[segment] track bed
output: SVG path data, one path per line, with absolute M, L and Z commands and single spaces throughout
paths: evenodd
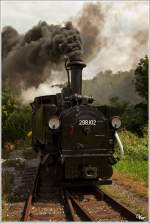
M 32 188 L 30 192 L 24 208 L 23 213 L 21 220 L 26 221 L 140 221 L 133 212 L 109 196 L 97 187 L 95 186 L 89 187 L 80 187 L 72 188 L 60 187 L 56 184 L 53 183 L 54 176 L 52 174 L 54 171 L 50 168 L 45 167 L 39 164 L 37 170 L 31 171 L 28 176 L 33 179 L 31 184 Z M 57 179 L 54 180 L 57 182 Z

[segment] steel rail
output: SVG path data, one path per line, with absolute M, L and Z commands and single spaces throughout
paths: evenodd
M 35 190 L 36 186 L 37 188 L 37 183 L 40 169 L 41 165 L 40 163 L 37 168 L 37 170 L 34 178 L 32 187 L 28 197 L 25 203 L 22 216 L 21 219 L 21 221 L 28 221 L 29 219 L 29 217 L 31 209 L 34 196 Z
M 70 198 L 72 202 L 72 203 L 81 217 L 81 219 L 82 217 L 84 221 L 95 221 L 91 215 L 87 212 L 85 208 L 81 206 L 79 202 L 74 198 L 72 194 L 68 193 Z
M 105 201 L 106 201 L 107 204 L 113 206 L 111 207 L 122 215 L 120 216 L 123 216 L 126 220 L 131 221 L 144 221 L 142 220 L 138 218 L 137 219 L 137 215 L 127 207 L 119 202 L 120 201 L 117 201 L 112 197 L 102 190 L 97 187 L 96 188 L 96 194 Z
M 77 221 L 75 214 L 75 213 L 71 200 L 69 195 L 67 191 L 64 192 L 64 193 L 67 204 L 66 210 L 67 209 L 66 211 L 69 211 L 69 217 L 72 219 L 68 219 L 72 221 Z M 68 213 L 65 214 L 68 215 Z
M 64 188 L 63 191 L 62 190 L 65 199 L 62 200 L 64 200 L 64 204 L 66 217 L 69 221 L 78 221 L 79 218 L 82 221 L 95 221 L 94 217 L 86 210 L 84 206 L 81 205 L 79 201 L 75 198 L 76 193 L 71 190 Z M 143 220 L 138 218 L 136 214 L 127 207 L 116 200 L 104 191 L 103 190 L 98 188 L 99 187 L 91 187 L 88 193 L 93 194 L 98 198 L 103 201 L 116 212 L 124 219 L 128 221 L 134 221 L 136 222 L 141 221 L 145 221 Z M 30 212 L 33 204 L 32 204 L 36 196 L 37 189 L 39 176 L 41 167 L 41 163 L 39 163 L 33 180 L 33 184 L 31 190 L 27 199 L 25 203 L 22 216 L 21 221 L 26 221 L 30 220 L 30 217 L 36 219 L 46 220 L 50 219 L 51 216 L 47 214 L 44 216 L 36 216 Z M 104 214 L 106 214 L 106 218 L 107 218 L 107 214 L 105 212 Z M 101 214 L 104 215 L 102 214 L 104 213 L 99 214 L 101 218 Z M 83 194 L 85 193 L 84 191 Z

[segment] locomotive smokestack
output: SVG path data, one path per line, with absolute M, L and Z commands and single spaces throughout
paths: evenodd
M 86 68 L 86 64 L 83 64 L 85 63 L 81 60 L 77 61 L 76 59 L 76 61 L 72 61 L 67 64 L 67 70 L 68 68 L 71 72 L 71 86 L 72 92 L 73 94 L 77 93 L 78 94 L 82 94 L 82 71 L 85 66 Z

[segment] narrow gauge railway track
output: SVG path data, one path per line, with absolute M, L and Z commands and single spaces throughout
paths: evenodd
M 84 192 L 75 190 L 69 190 L 65 191 L 65 194 L 71 220 L 74 221 L 137 221 L 142 221 L 137 218 L 135 213 L 134 213 L 126 207 L 115 200 L 107 194 L 98 188 L 97 187 L 93 187 L 93 188 L 84 189 Z
M 40 163 L 39 165 L 34 172 L 30 173 L 31 176 L 32 174 L 32 184 L 30 180 L 30 182 L 32 186 L 28 195 L 28 197 L 25 203 L 24 208 L 21 219 L 21 221 L 66 221 L 66 216 L 64 212 L 63 197 L 63 192 L 60 187 L 53 187 L 51 184 L 52 179 L 47 170 L 47 168 L 43 167 Z M 42 178 L 44 179 L 46 180 L 42 180 Z
M 41 174 L 43 175 L 41 163 L 34 172 L 33 183 L 27 200 L 24 207 L 23 214 L 21 220 L 24 221 L 77 221 L 140 221 L 133 212 L 112 198 L 104 192 L 97 187 L 77 188 L 66 188 L 54 187 L 50 185 L 47 181 L 48 177 L 43 176 L 44 182 L 40 183 Z

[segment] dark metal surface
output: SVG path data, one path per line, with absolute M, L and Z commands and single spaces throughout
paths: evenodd
M 54 179 L 59 175 L 59 184 L 68 180 L 72 181 L 73 179 L 78 180 L 84 180 L 87 185 L 92 183 L 85 180 L 92 180 L 95 185 L 95 181 L 101 185 L 104 184 L 110 184 L 110 179 L 113 173 L 112 166 L 116 161 L 113 156 L 114 152 L 114 145 L 115 141 L 114 134 L 114 130 L 110 124 L 111 110 L 109 106 L 92 106 L 93 98 L 91 97 L 81 95 L 82 87 L 82 70 L 86 65 L 81 61 L 71 61 L 66 65 L 67 71 L 70 70 L 71 80 L 70 89 L 66 97 L 62 92 L 55 95 L 50 95 L 37 97 L 32 104 L 32 144 L 35 151 L 40 151 L 43 156 L 49 154 L 51 158 L 51 162 L 46 164 L 49 166 L 53 162 L 54 167 L 53 171 L 55 174 Z M 51 129 L 48 123 L 52 116 L 57 116 L 60 122 L 60 127 L 57 129 Z M 93 170 L 93 173 L 90 171 Z
M 67 191 L 64 191 L 66 202 L 66 206 L 65 207 L 66 211 L 66 215 L 69 215 L 68 218 L 69 221 L 76 221 L 77 220 L 75 214 L 74 208 L 73 208 L 71 200 Z
M 68 62 L 67 67 L 70 71 L 71 69 L 71 85 L 72 93 L 75 94 L 75 93 L 77 94 L 81 94 L 82 92 L 82 70 L 86 65 L 81 61 L 74 61 L 69 63 Z
M 86 189 L 86 187 L 102 185 L 110 185 L 112 184 L 112 180 L 110 179 L 106 179 L 90 180 L 85 180 L 81 179 L 83 180 L 79 179 L 81 180 L 68 180 L 68 181 L 66 180 L 62 181 L 61 184 L 62 187 L 70 188 L 73 187 L 71 188 L 78 187 L 76 188 L 83 187 L 81 188 L 85 187 Z

